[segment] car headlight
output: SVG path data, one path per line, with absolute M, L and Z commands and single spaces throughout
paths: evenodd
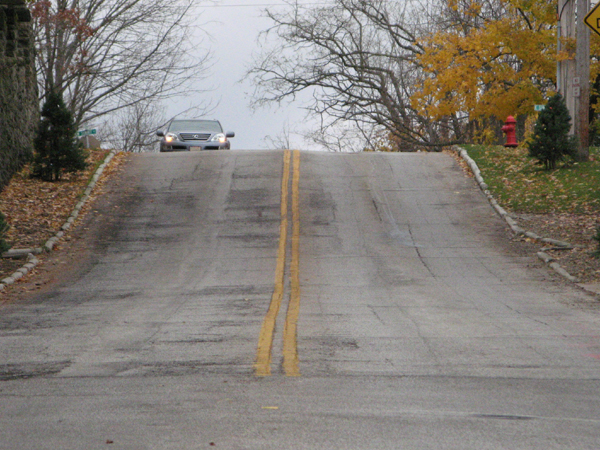
M 219 133 L 215 135 L 211 138 L 211 142 L 218 141 L 221 143 L 225 143 L 227 140 L 225 134 L 221 133 Z
M 171 143 L 173 141 L 178 139 L 178 136 L 174 133 L 167 133 L 165 136 L 165 140 L 167 143 Z

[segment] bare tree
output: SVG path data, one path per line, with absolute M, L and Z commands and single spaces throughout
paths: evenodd
M 397 150 L 414 150 L 417 146 L 436 147 L 456 140 L 461 127 L 446 132 L 442 127 L 455 125 L 451 122 L 436 123 L 422 116 L 411 106 L 410 97 L 420 85 L 421 74 L 417 58 L 422 51 L 418 43 L 420 36 L 433 25 L 428 19 L 428 3 L 415 1 L 392 2 L 384 0 L 332 0 L 325 6 L 305 6 L 290 0 L 285 10 L 267 10 L 266 14 L 275 23 L 266 36 L 276 35 L 275 45 L 259 54 L 249 72 L 256 82 L 255 105 L 259 106 L 272 102 L 281 102 L 293 99 L 300 91 L 313 89 L 313 100 L 307 109 L 321 116 L 322 124 L 321 134 L 330 127 L 345 121 L 353 122 L 367 141 L 366 146 L 371 146 L 370 136 L 387 134 Z
M 369 128 L 371 134 L 367 135 L 364 128 L 358 127 L 352 122 L 348 121 L 337 121 L 333 124 L 304 133 L 304 137 L 306 141 L 317 144 L 322 148 L 331 152 L 335 152 L 356 153 L 372 149 L 373 147 L 380 147 L 376 134 L 376 128 Z
M 210 56 L 208 51 L 198 58 L 197 43 L 192 44 L 189 39 L 193 34 L 192 20 L 197 23 L 193 0 L 178 0 L 175 4 L 170 0 L 36 0 L 31 7 L 35 22 L 38 78 L 42 100 L 51 91 L 61 92 L 74 116 L 77 127 L 118 110 L 140 107 L 192 91 L 194 83 L 205 76 Z
M 280 133 L 275 136 L 266 135 L 263 141 L 268 148 L 275 149 L 292 149 L 291 138 L 291 133 L 289 121 L 284 124 Z
M 140 153 L 141 152 L 150 152 L 155 150 L 157 142 L 156 131 L 158 124 L 162 124 L 166 122 L 162 108 L 152 101 L 140 102 L 109 115 L 107 120 L 103 123 L 102 130 L 100 137 L 102 141 L 107 143 L 113 148 L 128 152 Z

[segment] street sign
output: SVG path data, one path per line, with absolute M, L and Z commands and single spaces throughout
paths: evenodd
M 90 140 L 89 136 L 92 135 L 96 135 L 97 130 L 95 129 L 88 129 L 84 130 L 78 131 L 78 136 L 81 137 L 85 137 L 85 148 L 90 148 Z
M 600 1 L 594 7 L 586 16 L 584 19 L 584 23 L 593 31 L 599 35 L 600 35 Z
M 545 105 L 534 105 L 534 110 L 539 112 L 540 111 L 544 110 L 545 109 Z

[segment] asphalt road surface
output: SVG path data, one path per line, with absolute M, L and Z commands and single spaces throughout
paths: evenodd
M 335 154 L 281 151 L 241 152 L 218 152 L 135 155 L 79 229 L 87 244 L 57 282 L 37 294 L 0 305 L 0 449 L 344 449 L 600 449 L 600 312 L 598 300 L 558 278 L 531 255 L 520 250 L 475 184 L 447 154 Z

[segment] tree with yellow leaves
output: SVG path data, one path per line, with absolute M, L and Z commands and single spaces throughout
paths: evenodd
M 412 96 L 412 106 L 433 120 L 442 120 L 446 117 L 460 117 L 466 124 L 495 118 L 502 121 L 509 115 L 516 116 L 529 113 L 535 104 L 541 103 L 548 92 L 553 90 L 556 64 L 556 47 L 555 36 L 556 12 L 554 3 L 531 0 L 446 0 L 448 20 L 444 28 L 422 40 L 420 44 L 424 50 L 418 57 L 425 77 L 422 88 Z
M 507 116 L 512 114 L 522 123 L 527 115 L 554 93 L 557 58 L 568 58 L 573 43 L 565 41 L 562 55 L 556 54 L 556 2 L 535 0 L 404 0 L 400 2 L 385 0 L 325 0 L 315 3 L 289 2 L 288 7 L 267 12 L 274 25 L 269 30 L 269 36 L 278 35 L 257 57 L 248 74 L 256 84 L 254 104 L 258 106 L 294 99 L 299 92 L 307 90 L 313 95 L 306 109 L 321 117 L 321 135 L 331 135 L 335 126 L 354 126 L 366 138 L 363 147 L 404 151 L 420 149 L 438 149 L 442 146 L 472 141 L 484 130 L 495 136 Z

